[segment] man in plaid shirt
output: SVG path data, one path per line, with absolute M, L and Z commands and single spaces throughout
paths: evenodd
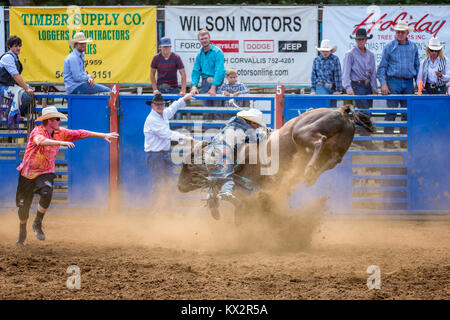
M 324 38 L 321 43 L 321 47 L 316 49 L 322 54 L 314 59 L 311 77 L 311 94 L 325 95 L 334 94 L 340 94 L 342 90 L 342 75 L 340 62 L 338 57 L 333 54 L 336 50 L 336 46 L 332 46 L 331 41 Z M 331 107 L 335 108 L 337 104 L 337 100 L 333 100 L 329 103 Z

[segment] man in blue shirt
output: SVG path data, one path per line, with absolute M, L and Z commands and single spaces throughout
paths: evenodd
M 378 68 L 377 75 L 379 81 L 381 85 L 381 91 L 383 95 L 391 94 L 414 94 L 414 79 L 418 74 L 420 63 L 417 45 L 408 39 L 409 32 L 413 30 L 406 21 L 402 20 L 392 29 L 395 30 L 395 40 L 387 44 L 383 51 L 382 58 Z M 387 100 L 388 107 L 396 109 L 400 103 L 402 108 L 406 108 L 406 100 Z M 384 121 L 395 121 L 396 114 L 387 114 Z M 393 141 L 384 141 L 385 148 L 395 148 Z M 393 127 L 386 127 L 384 131 L 387 134 L 393 134 Z M 400 132 L 406 135 L 406 127 L 401 127 Z M 406 113 L 402 113 L 401 121 L 406 121 Z M 406 149 L 406 141 L 401 141 L 401 147 Z
M 11 36 L 7 41 L 8 51 L 0 57 L 0 94 L 5 97 L 12 99 L 11 108 L 8 117 L 8 125 L 11 118 L 16 117 L 20 117 L 19 112 L 23 115 L 25 114 L 32 97 L 34 96 L 34 92 L 25 82 L 21 74 L 23 70 L 23 67 L 19 59 L 22 44 L 22 40 L 16 36 Z
M 200 42 L 202 47 L 196 58 L 192 73 L 192 84 L 191 93 L 198 94 L 199 92 L 197 88 L 201 76 L 202 80 L 200 93 L 207 93 L 211 96 L 215 96 L 217 89 L 222 83 L 225 77 L 224 56 L 222 50 L 210 42 L 210 35 L 208 31 L 203 29 L 198 32 L 198 39 Z M 206 100 L 204 104 L 206 106 L 219 106 L 221 101 Z M 215 118 L 213 114 L 208 113 L 204 118 L 210 120 Z
M 86 49 L 86 43 L 92 42 L 92 39 L 85 37 L 83 32 L 79 32 L 74 35 L 73 39 L 69 40 L 69 44 L 74 47 L 74 50 L 68 55 L 64 61 L 63 72 L 63 78 L 67 93 L 72 94 L 92 94 L 111 91 L 108 87 L 95 83 L 91 75 L 88 74 L 85 70 L 85 58 L 84 53 Z

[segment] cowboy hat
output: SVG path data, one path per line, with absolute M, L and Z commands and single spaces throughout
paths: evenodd
M 152 101 L 146 101 L 147 106 L 148 105 L 152 105 L 152 103 L 154 103 L 163 104 L 167 102 L 165 101 L 160 93 L 156 93 L 158 94 L 155 94 Z
M 409 27 L 407 22 L 405 20 L 401 20 L 393 27 L 391 28 L 395 31 L 408 31 L 410 32 L 414 30 L 414 27 Z
M 319 51 L 332 51 L 333 54 L 336 51 L 337 47 L 338 46 L 333 46 L 330 40 L 326 39 L 325 39 L 321 41 L 321 46 L 315 48 Z
M 73 39 L 71 39 L 67 42 L 69 42 L 69 45 L 73 46 L 77 43 L 88 43 L 94 41 L 90 38 L 85 38 L 85 36 L 83 32 L 78 32 L 74 35 Z
M 52 118 L 61 118 L 67 120 L 67 116 L 59 112 L 58 112 L 57 108 L 53 106 L 49 106 L 42 109 L 42 115 L 35 120 L 36 121 L 34 122 L 41 121 Z
M 244 110 L 237 113 L 236 116 L 237 116 L 246 120 L 257 123 L 265 128 L 267 128 L 266 125 L 263 120 L 263 115 L 261 111 L 257 109 L 251 108 L 248 110 Z
M 440 40 L 436 37 L 432 37 L 431 39 L 430 37 L 429 44 L 428 42 L 427 46 L 429 49 L 438 51 L 442 49 L 443 47 L 443 45 L 441 45 Z
M 366 29 L 362 28 L 358 28 L 356 32 L 356 36 L 354 38 L 351 34 L 350 37 L 352 39 L 371 39 L 373 36 L 373 34 L 372 34 L 368 36 L 367 33 Z

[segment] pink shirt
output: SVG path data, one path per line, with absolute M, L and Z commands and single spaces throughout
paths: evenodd
M 55 131 L 52 138 L 49 132 L 41 125 L 34 128 L 30 135 L 29 141 L 27 145 L 24 157 L 22 162 L 17 169 L 18 171 L 22 170 L 21 175 L 29 179 L 33 179 L 42 174 L 47 173 L 54 173 L 55 160 L 60 147 L 59 145 L 51 146 L 41 146 L 40 143 L 46 139 L 50 139 L 60 141 L 75 141 L 89 137 L 90 133 L 85 130 L 72 130 L 64 128 Z

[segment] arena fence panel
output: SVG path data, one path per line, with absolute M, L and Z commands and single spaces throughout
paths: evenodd
M 120 162 L 120 177 L 119 192 L 121 200 L 121 212 L 140 212 L 149 213 L 151 207 L 152 183 L 150 175 L 150 170 L 146 163 L 146 154 L 144 150 L 144 136 L 143 129 L 145 121 L 152 108 L 144 102 L 152 100 L 153 95 L 134 95 L 120 94 L 120 101 Z M 226 103 L 231 98 L 219 96 L 213 97 L 205 95 L 196 95 L 196 99 L 188 103 L 186 107 L 180 109 L 170 122 L 171 129 L 184 129 L 197 140 L 211 138 L 207 131 L 214 128 L 218 129 L 222 127 L 230 117 L 241 110 Z M 263 95 L 253 96 L 247 95 L 240 97 L 234 97 L 235 101 L 245 107 L 254 107 L 260 109 L 263 113 L 264 120 L 269 127 L 273 128 L 275 124 L 275 95 Z M 182 206 L 178 208 L 180 212 L 186 212 L 190 206 L 197 211 L 199 202 L 204 195 L 180 194 L 174 185 L 174 190 L 167 191 L 176 198 L 184 200 Z M 204 100 L 212 100 L 224 106 L 212 107 L 206 107 L 202 105 Z M 176 95 L 163 95 L 164 99 L 169 102 L 181 98 Z M 207 120 L 203 119 L 209 115 L 214 115 L 215 119 Z M 173 174 L 177 176 L 180 166 L 176 166 Z M 197 204 L 190 204 L 189 200 L 196 200 Z
M 291 196 L 291 206 L 300 206 L 314 198 L 326 195 L 330 197 L 329 204 L 332 212 L 340 215 L 361 216 L 388 215 L 392 217 L 425 217 L 449 213 L 449 195 L 448 144 L 450 114 L 449 109 L 450 97 L 445 95 L 439 96 L 391 95 L 387 96 L 369 96 L 374 102 L 373 108 L 361 110 L 370 113 L 378 132 L 370 136 L 355 135 L 354 142 L 341 163 L 334 169 L 323 173 L 312 188 L 301 186 Z M 367 99 L 368 96 L 320 96 L 286 95 L 284 114 L 287 121 L 310 108 L 329 107 L 331 100 L 338 100 L 337 106 L 360 99 Z M 406 100 L 406 108 L 386 108 L 386 100 Z M 371 140 L 379 149 L 374 151 L 365 149 L 358 145 L 358 141 L 366 141 Z M 385 121 L 385 116 L 389 114 L 396 115 L 395 121 Z M 406 121 L 399 120 L 403 114 L 407 115 Z M 385 128 L 393 128 L 391 133 L 385 133 Z M 385 141 L 394 142 L 385 147 Z

